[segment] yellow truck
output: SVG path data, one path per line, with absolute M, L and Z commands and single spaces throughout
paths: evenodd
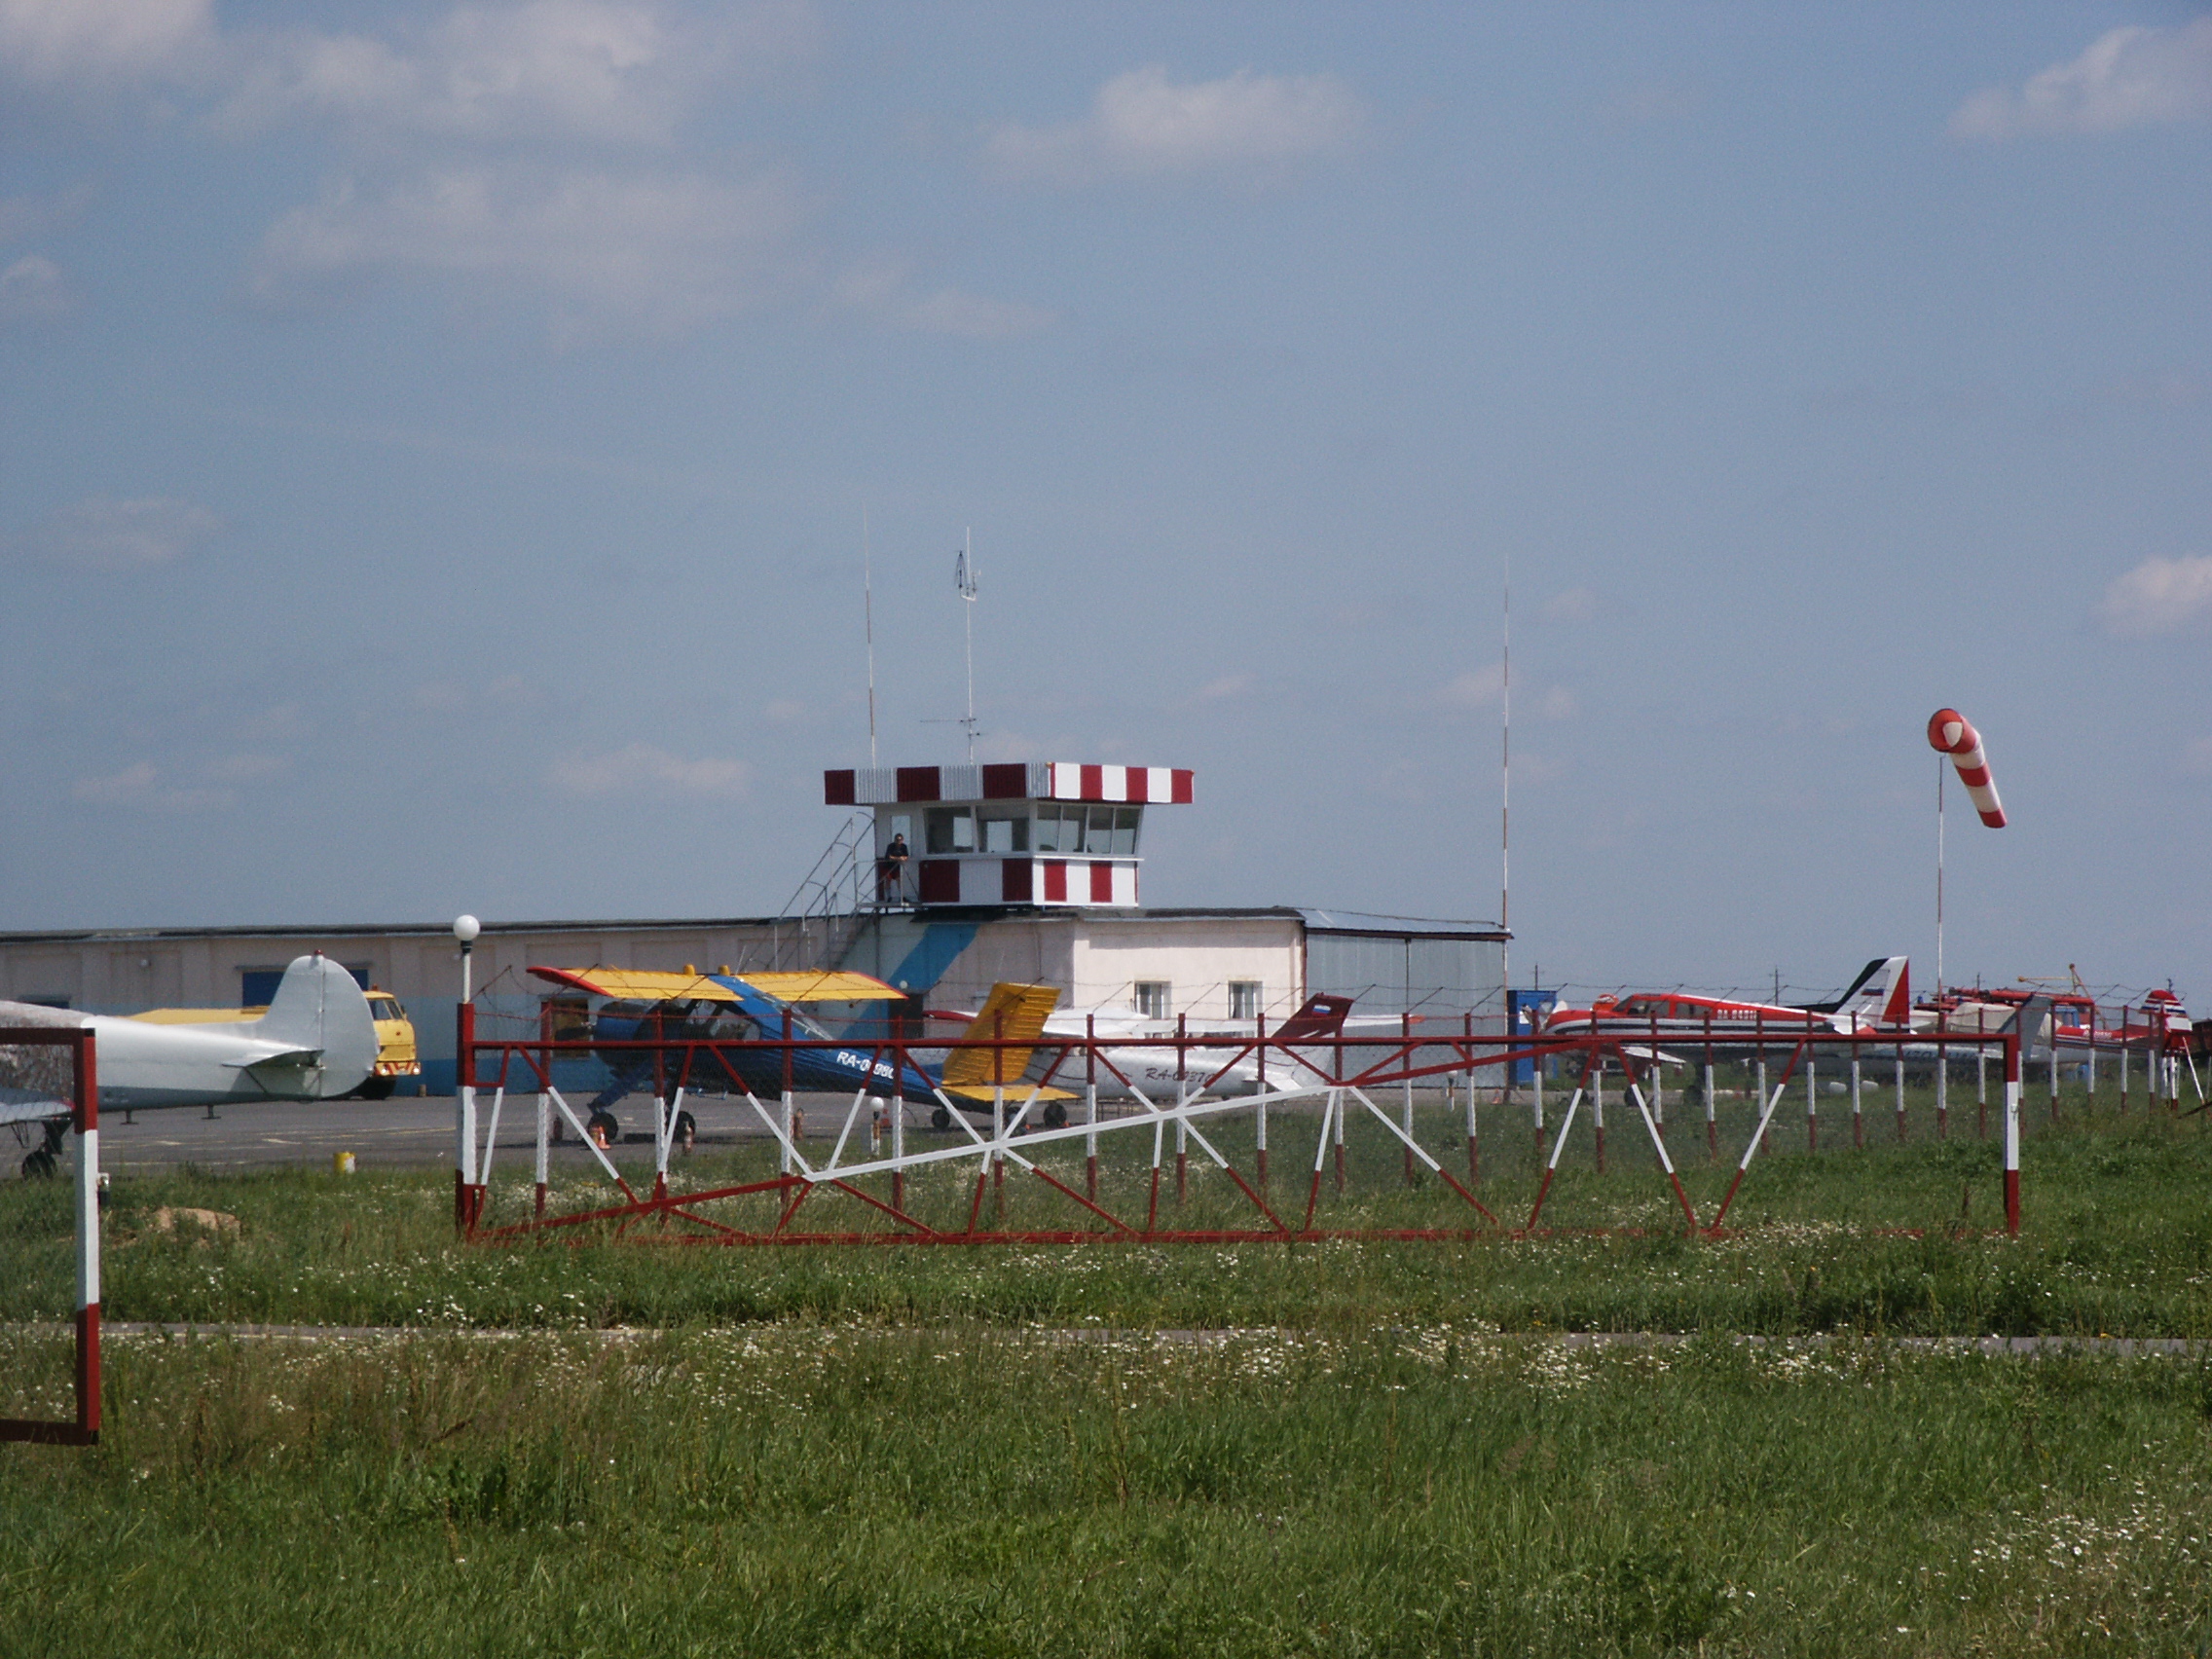
M 392 1094 L 400 1079 L 420 1077 L 422 1071 L 415 1029 L 398 998 L 372 985 L 365 991 L 378 1039 L 378 1056 L 369 1077 L 352 1092 L 360 1098 L 385 1099 Z M 157 1009 L 130 1016 L 144 1022 L 164 1024 L 228 1024 L 261 1017 L 267 1007 L 249 1007 L 234 1009 Z

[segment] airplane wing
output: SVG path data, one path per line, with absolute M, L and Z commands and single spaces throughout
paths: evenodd
M 875 977 L 852 971 L 748 973 L 730 977 L 782 1002 L 793 1004 L 866 1002 L 904 1000 L 906 994 Z
M 733 1003 L 739 999 L 735 990 L 711 976 L 655 971 L 592 968 L 574 970 L 533 965 L 528 973 L 554 984 L 618 1000 L 655 1003 L 676 1000 L 701 1000 Z
M 904 994 L 873 976 L 845 971 L 790 973 L 768 972 L 734 975 L 700 975 L 661 971 L 592 968 L 572 970 L 534 965 L 529 974 L 554 984 L 618 1000 L 646 1002 L 700 1001 L 737 1004 L 747 988 L 786 1004 L 903 1000 Z

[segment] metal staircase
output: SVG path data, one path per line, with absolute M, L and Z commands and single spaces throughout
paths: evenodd
M 873 902 L 873 815 L 856 812 L 850 815 L 781 909 L 769 940 L 745 951 L 744 967 L 767 971 L 792 971 L 833 966 L 847 953 L 866 921 L 862 910 Z

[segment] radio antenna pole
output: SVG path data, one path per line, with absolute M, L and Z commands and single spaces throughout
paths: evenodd
M 1501 859 L 1500 931 L 1507 936 L 1501 942 L 1501 979 L 1509 986 L 1510 916 L 1509 908 L 1510 866 L 1510 551 L 1505 554 L 1503 586 L 1501 682 Z
M 867 710 L 870 768 L 877 766 L 877 730 L 874 664 L 872 643 L 872 574 L 867 511 L 864 502 L 864 612 L 866 648 L 867 682 Z
M 973 621 L 978 590 L 977 569 L 972 556 L 972 527 L 964 534 L 964 548 L 956 557 L 956 588 L 966 607 L 965 615 L 967 685 L 967 712 L 963 723 L 967 740 L 967 760 L 974 762 L 977 726 L 975 700 L 973 657 Z

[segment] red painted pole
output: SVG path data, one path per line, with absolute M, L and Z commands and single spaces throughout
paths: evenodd
M 1255 1119 L 1255 1165 L 1257 1184 L 1263 1196 L 1269 1189 L 1269 1149 L 1267 1139 L 1268 1124 L 1266 1070 L 1267 1037 L 1265 1012 L 1255 1014 L 1255 1046 L 1257 1057 L 1257 1074 Z
M 1087 1015 L 1086 1038 L 1086 1101 L 1090 1133 L 1087 1135 L 1086 1195 L 1092 1201 L 1096 1201 L 1098 1166 L 1095 1127 L 1097 1120 L 1095 1013 Z M 1265 1170 L 1263 1152 L 1262 1176 L 1264 1182 Z
M 1479 1132 L 1475 1089 L 1475 1071 L 1471 1064 L 1466 1075 L 1467 1100 L 1467 1144 L 1470 1184 L 1480 1184 Z M 1508 1061 L 1501 1082 L 1501 1106 L 1509 1100 L 1513 1062 Z M 1470 1010 L 1463 1017 L 1464 1033 L 1468 1040 L 1467 1053 L 1472 1059 L 1472 1014 Z M 1509 1053 L 1514 1038 L 1509 1024 L 1507 1035 L 1507 1050 Z
M 1187 1192 L 1187 1125 L 1181 1118 L 1177 1119 L 1175 1163 L 1176 1201 L 1179 1207 L 1184 1201 Z M 1176 1045 L 1178 1060 L 1177 1073 L 1177 1103 L 1179 1109 L 1183 1103 L 1187 1079 L 1187 1013 L 1177 1015 Z
M 1412 1058 L 1410 1021 L 1410 1011 L 1401 1014 L 1401 1048 L 1400 1062 L 1407 1074 L 1404 1084 L 1408 1122 L 1407 1130 L 1411 1134 Z M 1414 1154 L 1410 1145 L 1403 1149 L 1403 1168 L 1404 1184 L 1410 1188 L 1415 1184 L 1416 1177 Z
M 2021 1076 L 2021 1038 L 2015 1031 L 2005 1036 L 2005 1122 L 2004 1183 L 2008 1234 L 2017 1235 L 2020 1226 L 2020 1119 L 2022 1085 Z
M 77 1187 L 79 1239 L 76 1386 L 77 1431 L 87 1445 L 96 1443 L 100 1426 L 101 1390 L 98 1177 L 98 1096 L 94 1039 L 91 1030 L 82 1030 L 75 1039 L 76 1078 L 74 1116 L 80 1140 Z
M 457 1007 L 457 1119 L 461 1120 L 463 1138 L 472 1135 L 472 1124 L 461 1110 L 460 1102 L 473 1086 L 474 1058 L 474 1012 L 472 1000 L 464 999 Z M 472 1149 L 464 1145 L 458 1148 L 454 1175 L 454 1219 L 457 1233 L 465 1235 L 469 1228 L 471 1207 L 466 1162 Z

